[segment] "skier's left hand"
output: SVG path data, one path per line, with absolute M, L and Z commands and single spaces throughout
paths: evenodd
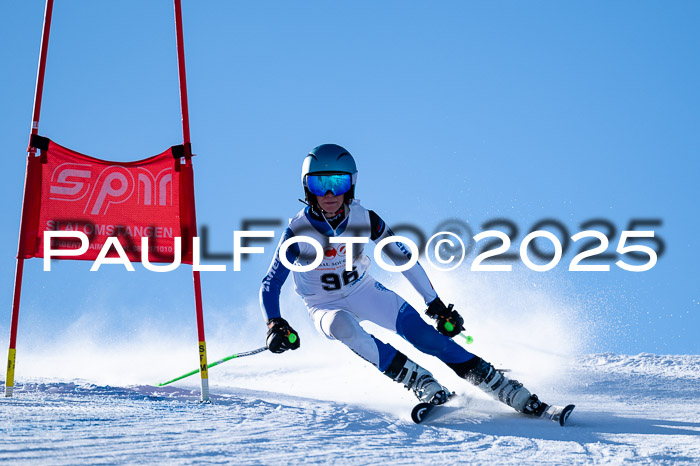
M 446 307 L 439 297 L 429 303 L 429 306 L 425 312 L 425 314 L 437 321 L 437 330 L 441 333 L 449 337 L 453 337 L 464 331 L 464 320 L 454 308 L 452 304 Z

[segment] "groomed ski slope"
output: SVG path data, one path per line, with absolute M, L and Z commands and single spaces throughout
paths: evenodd
M 578 406 L 564 429 L 555 423 L 523 417 L 488 399 L 467 385 L 450 387 L 463 394 L 446 414 L 428 425 L 414 425 L 409 417 L 413 396 L 360 365 L 337 366 L 333 357 L 315 357 L 311 367 L 298 358 L 280 366 L 278 357 L 269 353 L 221 367 L 211 404 L 200 404 L 196 379 L 180 385 L 157 388 L 146 385 L 113 387 L 82 382 L 38 380 L 18 384 L 14 397 L 0 399 L 0 462 L 13 464 L 142 463 L 194 464 L 199 463 L 271 464 L 288 463 L 383 464 L 453 464 L 459 462 L 474 464 L 547 464 L 635 462 L 653 464 L 700 464 L 700 356 L 639 354 L 634 356 L 595 354 L 578 358 L 554 379 L 527 382 L 544 398 L 555 403 L 574 402 Z M 358 369 L 366 378 L 357 378 Z
M 444 415 L 427 425 L 414 425 L 409 415 L 417 399 L 338 342 L 327 340 L 316 332 L 302 303 L 288 286 L 281 295 L 284 314 L 301 336 L 301 348 L 278 355 L 267 352 L 226 362 L 209 370 L 213 404 L 200 404 L 198 375 L 159 389 L 154 385 L 197 368 L 196 335 L 188 323 L 135 321 L 131 332 L 115 332 L 110 323 L 113 309 L 89 309 L 66 329 L 48 332 L 30 331 L 18 342 L 15 397 L 0 397 L 0 464 L 269 464 L 292 463 L 357 464 L 557 464 L 586 463 L 700 464 L 700 355 L 596 354 L 587 348 L 607 347 L 605 339 L 625 339 L 626 335 L 594 309 L 606 309 L 614 304 L 591 299 L 571 302 L 565 287 L 519 276 L 490 278 L 476 275 L 436 274 L 432 283 L 459 304 L 474 343 L 455 340 L 520 381 L 547 403 L 577 406 L 564 429 L 553 422 L 525 417 L 490 399 L 431 356 L 423 355 L 401 338 L 366 321 L 362 326 L 431 371 L 441 383 L 460 395 Z M 264 344 L 265 332 L 257 302 L 249 302 L 233 312 L 230 308 L 208 310 L 208 355 L 211 362 L 237 351 L 252 350 Z M 421 307 L 419 297 L 403 281 L 386 278 L 384 283 Z

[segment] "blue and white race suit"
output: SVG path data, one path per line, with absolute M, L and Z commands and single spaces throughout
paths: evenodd
M 446 363 L 460 363 L 470 359 L 474 356 L 426 323 L 404 299 L 375 280 L 368 272 L 371 261 L 364 253 L 364 244 L 330 243 L 329 238 L 362 237 L 378 242 L 393 234 L 380 217 L 372 211 L 366 209 L 357 200 L 345 207 L 345 218 L 334 229 L 325 217 L 308 206 L 289 221 L 260 290 L 261 308 L 266 319 L 280 317 L 279 296 L 281 288 L 290 272 L 282 263 L 279 256 L 281 243 L 296 236 L 308 236 L 323 246 L 323 260 L 314 270 L 293 273 L 296 292 L 302 297 L 317 329 L 328 338 L 338 340 L 382 371 L 386 370 L 398 351 L 366 332 L 358 322 L 369 321 L 400 335 L 421 351 L 438 357 Z M 422 296 L 427 305 L 438 296 L 422 267 L 416 262 L 414 266 L 402 273 Z M 316 250 L 306 240 L 291 244 L 285 254 L 291 264 L 305 266 L 316 260 Z M 383 248 L 390 258 L 409 260 L 412 255 L 401 242 L 390 242 Z M 346 270 L 347 252 L 352 249 L 352 270 Z

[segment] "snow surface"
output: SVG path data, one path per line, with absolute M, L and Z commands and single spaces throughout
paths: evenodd
M 578 406 L 564 429 L 553 422 L 524 417 L 491 400 L 464 383 L 450 387 L 463 394 L 453 406 L 442 408 L 448 412 L 427 425 L 414 425 L 409 417 L 413 396 L 360 362 L 339 367 L 327 353 L 313 358 L 313 366 L 301 363 L 302 358 L 288 358 L 287 364 L 278 364 L 285 355 L 264 354 L 227 363 L 212 369 L 212 404 L 200 404 L 196 377 L 178 385 L 159 388 L 147 385 L 115 387 L 82 381 L 33 380 L 17 383 L 14 397 L 0 399 L 0 462 L 11 464 L 144 463 L 190 464 L 198 463 L 275 464 L 281 463 L 396 464 L 510 463 L 523 464 L 613 463 L 700 464 L 700 355 L 641 355 L 593 354 L 576 359 L 554 379 L 544 379 L 533 384 L 521 379 L 544 399 L 559 404 L 573 402 Z
M 0 463 L 19 464 L 205 464 L 329 463 L 334 464 L 544 464 L 598 463 L 700 464 L 700 355 L 677 355 L 592 353 L 606 346 L 605 338 L 626 338 L 607 331 L 609 321 L 592 318 L 589 309 L 613 304 L 594 296 L 572 300 L 566 286 L 513 274 L 509 276 L 438 274 L 430 278 L 437 289 L 450 290 L 450 299 L 457 302 L 475 342 L 464 347 L 503 369 L 546 402 L 558 405 L 577 404 L 566 428 L 550 421 L 526 417 L 487 397 L 433 357 L 422 354 L 398 336 L 365 322 L 363 327 L 433 372 L 440 382 L 460 395 L 441 417 L 426 425 L 415 425 L 409 417 L 416 398 L 338 342 L 328 341 L 316 332 L 301 301 L 286 286 L 281 297 L 284 314 L 301 336 L 301 349 L 277 355 L 267 352 L 226 362 L 209 370 L 212 404 L 200 404 L 198 375 L 158 389 L 155 385 L 198 367 L 197 335 L 188 322 L 134 321 L 128 333 L 114 331 L 112 307 L 88 309 L 65 330 L 47 331 L 29 322 L 19 329 L 15 397 L 0 399 Z M 264 345 L 265 332 L 256 300 L 236 308 L 207 308 L 207 345 L 209 361 Z M 382 281 L 420 308 L 420 298 L 402 277 L 382 277 Z

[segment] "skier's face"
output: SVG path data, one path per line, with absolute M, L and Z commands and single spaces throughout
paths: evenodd
M 319 205 L 323 211 L 329 214 L 334 214 L 338 212 L 341 208 L 343 204 L 344 198 L 344 194 L 338 195 L 334 195 L 329 191 L 323 196 L 317 196 L 317 198 Z

